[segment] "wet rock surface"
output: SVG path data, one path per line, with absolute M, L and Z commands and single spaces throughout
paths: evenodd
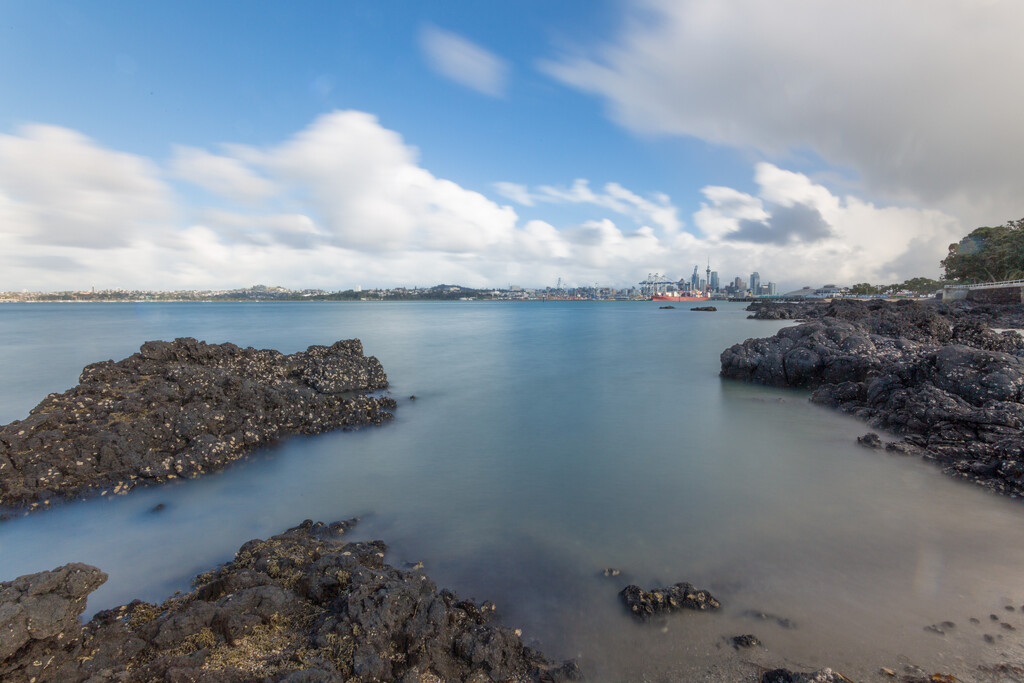
M 34 509 L 62 499 L 124 493 L 138 485 L 192 477 L 221 468 L 256 448 L 291 434 L 309 434 L 384 422 L 392 417 L 393 399 L 367 393 L 387 387 L 387 378 L 377 358 L 364 356 L 360 340 L 347 340 L 288 355 L 272 350 L 243 349 L 233 344 L 207 344 L 188 337 L 169 342 L 149 341 L 128 359 L 91 364 L 82 371 L 79 384 L 65 393 L 48 395 L 26 418 L 0 427 L 0 510 L 18 508 Z
M 812 388 L 812 401 L 853 414 L 877 428 L 898 434 L 902 439 L 884 444 L 888 452 L 917 455 L 939 462 L 948 474 L 974 481 L 997 492 L 1017 496 L 1024 495 L 1024 338 L 1013 332 L 996 333 L 988 323 L 1015 319 L 1024 307 L 991 305 L 980 307 L 935 304 L 841 301 L 826 304 L 801 305 L 801 317 L 812 318 L 805 323 L 779 331 L 774 337 L 748 340 L 722 352 L 721 375 L 771 386 Z M 882 439 L 867 438 L 863 445 L 880 448 Z
M 775 669 L 762 672 L 759 683 L 847 683 L 851 680 L 828 668 L 813 672 L 795 672 L 785 669 Z
M 671 613 L 685 609 L 701 611 L 716 610 L 721 607 L 720 602 L 707 591 L 698 589 L 688 582 L 681 582 L 670 587 L 647 591 L 634 584 L 629 585 L 620 592 L 620 596 L 633 616 L 641 620 L 646 620 L 656 615 Z
M 343 535 L 353 522 L 327 524 L 308 522 L 266 540 L 255 539 L 242 546 L 232 562 L 196 578 L 194 591 L 157 605 L 138 601 L 99 613 L 84 627 L 77 622 L 87 595 L 107 578 L 102 572 L 86 565 L 70 565 L 0 584 L 0 680 L 15 682 L 156 681 L 230 682 L 235 681 L 560 681 L 577 679 L 579 671 L 574 663 L 555 664 L 522 643 L 517 632 L 498 624 L 493 604 L 458 599 L 455 594 L 438 588 L 422 571 L 402 571 L 384 563 L 385 546 L 381 541 L 345 543 Z

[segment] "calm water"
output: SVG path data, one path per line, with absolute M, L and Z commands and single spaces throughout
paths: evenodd
M 90 598 L 90 612 L 139 598 L 157 601 L 187 586 L 192 575 L 229 559 L 244 540 L 275 534 L 308 518 L 325 521 L 360 516 L 355 537 L 387 540 L 392 564 L 422 560 L 433 579 L 463 596 L 496 601 L 503 620 L 555 657 L 577 656 L 592 680 L 697 680 L 710 669 L 759 663 L 805 667 L 830 666 L 871 681 L 881 665 L 900 670 L 907 662 L 972 678 L 975 664 L 1022 659 L 1024 623 L 1024 507 L 942 476 L 926 464 L 860 449 L 854 442 L 866 426 L 808 404 L 806 394 L 724 382 L 717 376 L 720 350 L 745 338 L 773 334 L 782 323 L 748 321 L 741 305 L 722 305 L 716 314 L 660 309 L 653 303 L 455 303 L 402 304 L 0 304 L 0 423 L 23 417 L 46 394 L 73 386 L 84 364 L 132 354 L 144 340 L 185 336 L 290 352 L 355 336 L 382 361 L 399 404 L 394 422 L 382 428 L 289 440 L 217 475 L 106 500 L 75 504 L 0 525 L 0 579 L 80 560 L 107 570 L 111 580 Z M 658 624 L 634 625 L 615 595 L 630 580 L 647 587 L 686 580 L 711 590 L 726 606 L 719 615 L 683 614 Z M 754 632 L 768 649 L 735 653 L 722 638 Z M 798 627 L 787 629 L 742 615 L 752 609 L 790 618 Z M 946 619 L 958 626 L 943 638 L 923 628 Z M 617 580 L 598 576 L 604 566 L 624 571 Z M 1019 629 L 1012 632 L 989 620 L 990 613 Z M 1003 636 L 994 646 L 982 642 L 982 633 Z M 159 502 L 167 506 L 160 515 L 147 512 Z

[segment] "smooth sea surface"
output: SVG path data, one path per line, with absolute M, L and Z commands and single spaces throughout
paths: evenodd
M 908 663 L 974 680 L 979 665 L 1024 658 L 1024 506 L 945 476 L 927 463 L 860 448 L 854 438 L 870 430 L 858 420 L 812 406 L 807 393 L 747 385 L 718 377 L 720 351 L 749 337 L 772 335 L 786 323 L 748 320 L 741 304 L 720 304 L 716 314 L 664 309 L 646 302 L 262 303 L 0 304 L 0 424 L 24 417 L 47 393 L 69 389 L 89 362 L 127 357 L 146 340 L 184 337 L 292 352 L 356 336 L 383 364 L 398 404 L 393 422 L 382 427 L 288 439 L 212 476 L 71 505 L 0 523 L 0 580 L 78 560 L 98 566 L 111 577 L 90 599 L 87 614 L 138 598 L 159 602 L 176 590 L 188 590 L 191 577 L 229 559 L 250 538 L 271 536 L 303 521 L 361 518 L 351 537 L 387 541 L 390 564 L 421 561 L 433 580 L 465 597 L 494 600 L 503 621 L 554 658 L 577 657 L 590 680 L 699 680 L 725 669 L 753 671 L 753 663 L 808 669 L 829 666 L 861 680 L 876 680 L 880 665 L 902 672 Z M 649 589 L 681 581 L 709 590 L 724 603 L 719 614 L 685 613 L 646 624 L 633 623 L 616 595 L 630 581 Z M 725 638 L 749 632 L 764 641 L 762 649 L 735 651 Z M 789 619 L 794 629 L 747 615 L 750 610 Z M 957 624 L 942 637 L 924 628 L 947 619 Z M 601 575 L 606 566 L 622 570 L 618 578 Z

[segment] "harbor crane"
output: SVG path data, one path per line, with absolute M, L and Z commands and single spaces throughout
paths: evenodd
M 649 298 L 655 294 L 667 292 L 667 286 L 676 283 L 665 276 L 657 273 L 649 273 L 644 281 L 640 281 L 641 289 L 641 294 L 645 297 Z

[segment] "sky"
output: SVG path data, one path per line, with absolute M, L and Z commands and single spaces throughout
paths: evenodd
M 268 285 L 332 290 L 446 284 L 476 287 L 631 286 L 656 272 L 677 280 L 709 265 L 725 282 L 755 272 L 784 291 L 807 285 L 899 282 L 915 276 L 938 277 L 947 246 L 980 225 L 998 225 L 1024 215 L 1024 51 L 1018 46 L 1024 6 L 1019 0 L 531 0 L 481 2 L 182 0 L 176 2 L 0 0 L 0 290 L 213 289 Z

